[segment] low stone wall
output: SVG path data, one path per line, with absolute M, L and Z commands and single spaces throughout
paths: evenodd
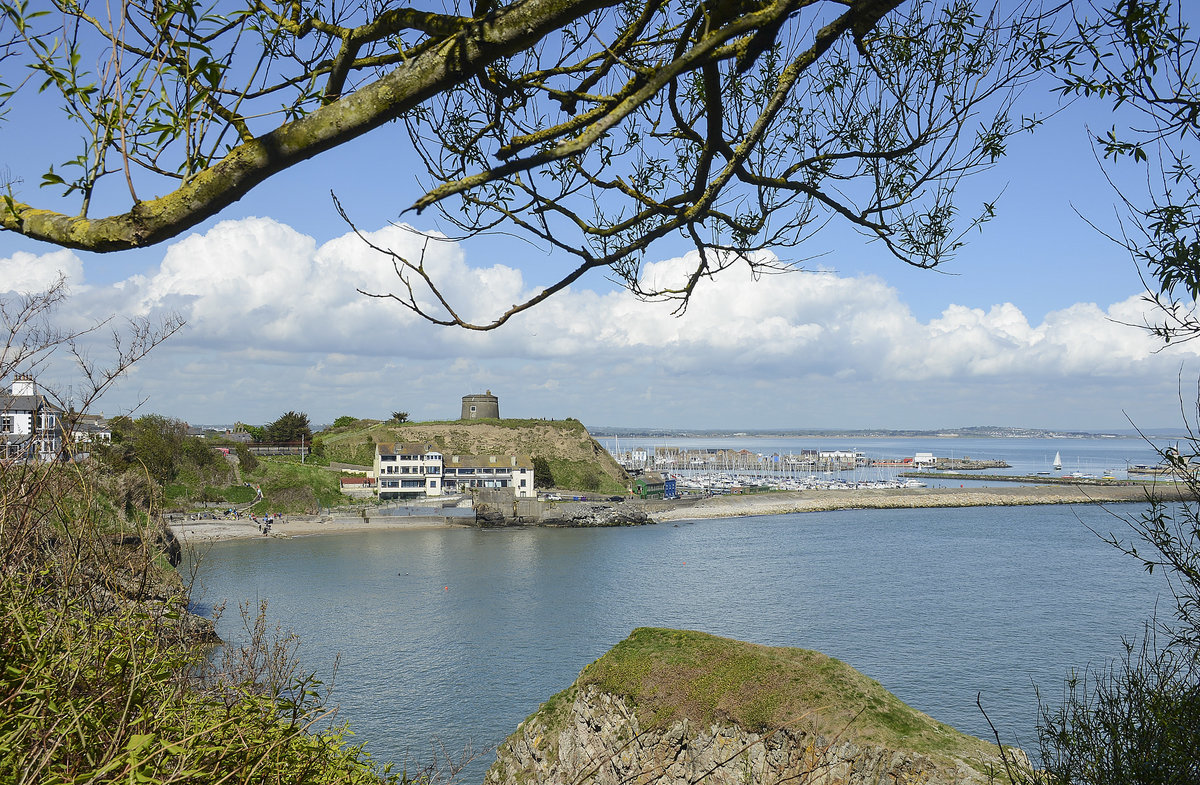
M 442 526 L 454 523 L 462 523 L 464 519 L 435 515 L 411 516 L 377 515 L 372 516 L 368 514 L 360 518 L 356 518 L 352 520 L 363 520 L 367 523 L 384 523 L 394 526 L 410 525 L 416 527 Z

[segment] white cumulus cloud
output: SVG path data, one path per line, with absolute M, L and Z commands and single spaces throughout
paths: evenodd
M 610 424 L 703 424 L 736 426 L 909 425 L 915 417 L 931 427 L 999 421 L 1035 425 L 1021 416 L 1093 416 L 1096 423 L 1119 423 L 1121 393 L 1158 406 L 1173 396 L 1181 364 L 1193 361 L 1200 347 L 1187 344 L 1164 351 L 1139 325 L 1148 318 L 1143 300 L 1136 295 L 1112 304 L 1072 303 L 1035 320 L 1008 302 L 975 309 L 948 303 L 937 318 L 919 321 L 896 288 L 875 276 L 843 277 L 827 271 L 756 276 L 743 264 L 701 283 L 682 317 L 672 315 L 673 304 L 642 302 L 623 290 L 601 292 L 576 284 L 489 334 L 435 327 L 390 300 L 368 298 L 358 292 L 402 292 L 390 259 L 350 233 L 320 245 L 301 231 L 265 217 L 223 222 L 167 246 L 159 266 L 109 286 L 79 286 L 71 311 L 99 320 L 111 314 L 148 315 L 176 312 L 188 322 L 184 331 L 143 362 L 128 386 L 127 399 L 150 395 L 150 409 L 205 422 L 264 421 L 289 408 L 307 409 L 317 422 L 347 413 L 378 417 L 400 408 L 419 418 L 454 417 L 459 396 L 489 388 L 503 394 L 502 410 L 511 416 L 570 416 Z M 479 263 L 456 244 L 391 225 L 366 236 L 370 243 L 422 264 L 463 318 L 486 321 L 543 286 L 509 264 Z M 73 281 L 83 282 L 83 264 L 69 251 L 41 255 L 18 253 L 0 260 L 0 288 L 18 291 L 43 288 L 60 269 Z M 697 261 L 692 254 L 645 265 L 647 281 L 680 281 Z M 1060 399 L 1067 389 L 1074 409 L 1037 402 Z M 416 289 L 423 306 L 437 308 L 427 291 Z
M 74 252 L 65 249 L 51 252 L 40 256 L 28 252 L 20 251 L 6 258 L 0 258 L 0 293 L 11 292 L 23 294 L 45 291 L 60 277 L 65 278 L 68 284 L 77 286 L 85 281 L 82 262 Z

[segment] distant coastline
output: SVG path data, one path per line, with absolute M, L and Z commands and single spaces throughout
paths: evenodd
M 1107 439 L 1186 438 L 1186 434 L 1175 428 L 1165 428 L 1142 430 L 1119 430 L 1092 432 L 1087 431 L 1055 430 L 1001 426 L 974 426 L 925 430 L 917 429 L 777 429 L 641 428 L 622 426 L 588 426 L 588 431 L 598 438 L 613 436 L 621 438 L 839 438 L 847 439 L 900 438 L 951 439 L 955 438 L 994 439 L 1029 438 L 1060 439 Z

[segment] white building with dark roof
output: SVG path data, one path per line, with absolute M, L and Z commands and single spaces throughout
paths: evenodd
M 8 394 L 0 393 L 0 459 L 21 462 L 58 460 L 62 452 L 62 410 L 38 392 L 36 381 L 30 375 L 18 374 L 14 379 Z

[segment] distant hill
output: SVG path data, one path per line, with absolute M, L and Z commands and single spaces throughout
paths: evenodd
M 435 445 L 443 454 L 482 455 L 518 454 L 544 460 L 556 487 L 591 492 L 623 492 L 628 482 L 625 472 L 578 420 L 502 419 L 481 419 L 401 424 L 360 419 L 354 424 L 325 430 L 314 436 L 324 447 L 326 457 L 332 461 L 361 465 L 372 465 L 376 443 L 417 442 Z

